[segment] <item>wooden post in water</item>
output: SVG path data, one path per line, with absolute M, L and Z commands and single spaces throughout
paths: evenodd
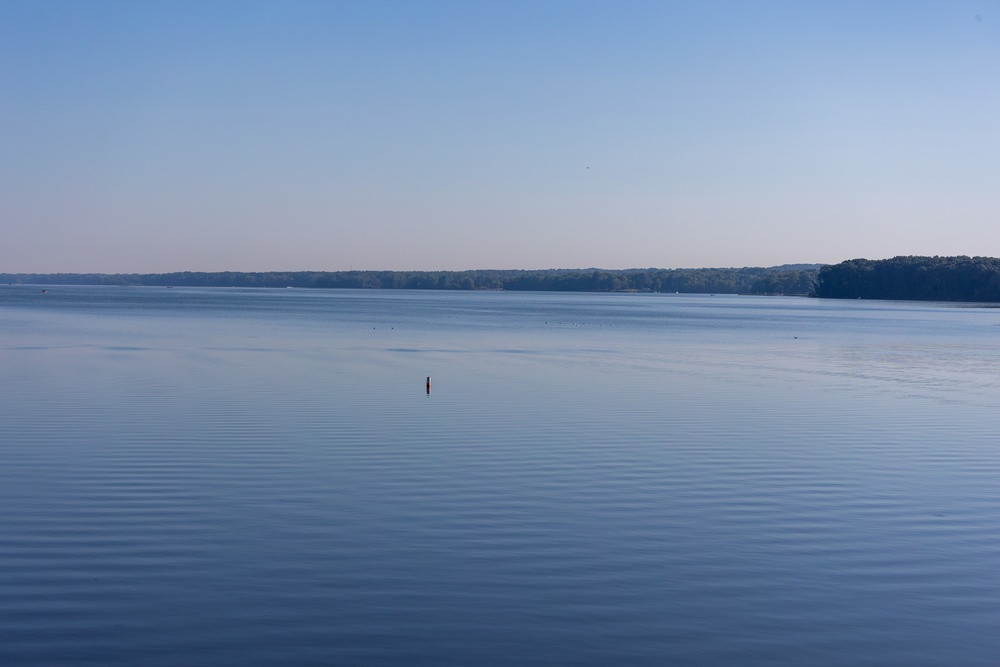
M 426 391 L 427 395 L 431 395 L 431 376 L 427 376 L 426 383 Z

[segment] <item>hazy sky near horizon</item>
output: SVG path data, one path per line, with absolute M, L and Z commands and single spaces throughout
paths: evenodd
M 472 1 L 170 2 L 0 0 L 0 272 L 115 272 L 414 269 L 755 266 L 920 254 L 1000 256 L 1000 0 L 921 2 L 702 2 Z

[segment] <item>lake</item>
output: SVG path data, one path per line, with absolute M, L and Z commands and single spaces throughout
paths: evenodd
M 1000 652 L 1000 310 L 940 304 L 702 295 L 2 286 L 0 295 L 0 664 L 313 665 L 993 665 Z

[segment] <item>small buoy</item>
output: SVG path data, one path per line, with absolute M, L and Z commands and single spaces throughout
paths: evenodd
M 431 376 L 427 376 L 426 381 L 426 391 L 427 395 L 431 395 Z

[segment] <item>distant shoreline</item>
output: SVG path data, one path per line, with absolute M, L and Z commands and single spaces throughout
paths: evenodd
M 821 298 L 991 303 L 1000 302 L 1000 259 L 987 257 L 951 256 L 898 256 L 887 260 L 856 259 L 822 267 L 818 274 L 815 295 Z
M 813 293 L 821 264 L 804 264 L 767 267 L 684 269 L 637 269 L 615 270 L 591 269 L 431 271 L 241 272 L 181 272 L 148 274 L 56 273 L 0 273 L 0 284 L 95 285 L 185 287 L 249 287 L 323 289 L 406 289 L 601 292 L 656 292 L 774 294 L 805 296 Z
M 184 287 L 237 287 L 327 289 L 393 289 L 517 291 L 726 294 L 812 296 L 821 298 L 1000 303 L 1000 259 L 985 257 L 900 256 L 885 260 L 852 259 L 834 265 L 794 264 L 771 267 L 678 269 L 592 269 L 413 271 L 180 272 L 143 274 L 61 273 L 0 273 L 0 284 L 89 285 Z

